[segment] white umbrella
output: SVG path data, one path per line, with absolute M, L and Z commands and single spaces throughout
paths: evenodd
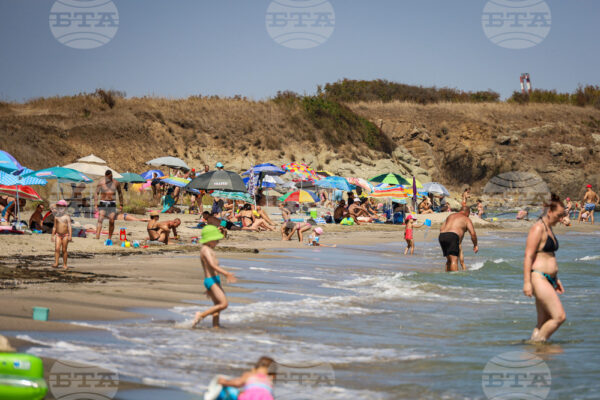
M 122 178 L 122 175 L 107 166 L 106 164 L 102 165 L 92 163 L 82 162 L 78 162 L 66 165 L 64 167 L 76 170 L 85 174 L 93 178 L 106 176 L 105 175 L 106 170 L 111 170 L 114 178 L 118 179 Z
M 80 158 L 77 160 L 78 162 L 87 163 L 93 163 L 97 164 L 106 165 L 107 163 L 106 161 L 92 154 L 91 155 L 84 157 Z
M 426 192 L 440 195 L 445 196 L 450 196 L 450 194 L 448 190 L 441 184 L 436 182 L 429 182 L 431 183 L 427 183 L 423 184 L 423 188 Z
M 190 167 L 182 160 L 176 157 L 166 156 L 167 157 L 162 157 L 151 160 L 145 163 L 148 165 L 159 166 L 163 166 L 168 167 L 174 169 L 179 169 L 190 170 Z

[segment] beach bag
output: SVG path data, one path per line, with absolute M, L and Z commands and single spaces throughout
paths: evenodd
M 350 226 L 354 225 L 354 221 L 353 218 L 347 217 L 348 218 L 344 218 L 340 223 L 340 225 L 343 225 Z

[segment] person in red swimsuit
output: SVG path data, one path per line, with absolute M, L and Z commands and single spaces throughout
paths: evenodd
M 415 218 L 411 215 L 406 216 L 405 237 L 407 244 L 407 246 L 404 252 L 405 255 L 407 255 L 409 250 L 411 255 L 413 255 L 415 247 L 414 243 L 413 230 L 414 228 L 418 228 L 423 226 L 423 224 L 418 225 L 414 222 Z

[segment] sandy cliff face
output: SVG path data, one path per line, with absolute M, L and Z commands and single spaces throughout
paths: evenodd
M 407 148 L 414 157 L 419 159 L 420 164 L 435 180 L 446 183 L 458 190 L 462 187 L 473 186 L 477 192 L 494 176 L 509 171 L 518 171 L 538 174 L 548 185 L 550 189 L 564 195 L 574 196 L 582 192 L 584 184 L 591 183 L 597 187 L 600 183 L 600 109 L 552 105 L 535 105 L 521 106 L 509 104 L 436 104 L 424 106 L 404 103 L 360 103 L 350 106 L 353 110 L 375 122 L 396 142 Z
M 146 160 L 165 155 L 178 156 L 197 169 L 220 160 L 231 170 L 241 171 L 258 162 L 305 162 L 316 168 L 342 175 L 368 178 L 385 171 L 417 176 L 421 181 L 436 180 L 457 191 L 468 185 L 480 190 L 494 175 L 509 171 L 528 171 L 539 175 L 555 191 L 572 196 L 579 193 L 584 183 L 600 184 L 600 110 L 567 106 L 539 105 L 520 106 L 505 104 L 436 104 L 424 106 L 405 103 L 361 103 L 348 105 L 354 112 L 368 119 L 394 140 L 397 147 L 390 155 L 371 149 L 364 143 L 353 139 L 337 146 L 329 145 L 321 133 L 301 112 L 272 103 L 225 99 L 202 99 L 170 100 L 149 98 L 137 99 L 119 99 L 113 109 L 92 96 L 75 96 L 32 101 L 26 104 L 0 104 L 0 147 L 12 154 L 25 165 L 34 169 L 69 163 L 80 157 L 93 153 L 107 160 L 110 166 L 121 171 L 144 171 Z

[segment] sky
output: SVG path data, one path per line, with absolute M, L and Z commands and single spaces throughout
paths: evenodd
M 76 34 L 83 29 L 81 20 L 64 20 L 81 8 L 72 6 L 88 2 L 90 11 L 107 12 L 110 0 L 62 0 L 62 5 L 52 0 L 0 0 L 0 100 L 21 102 L 32 98 L 92 92 L 97 88 L 120 90 L 130 96 L 159 96 L 178 98 L 196 95 L 244 96 L 258 100 L 274 96 L 279 90 L 290 90 L 303 94 L 314 93 L 318 85 L 346 78 L 363 80 L 382 79 L 409 84 L 458 88 L 464 90 L 495 90 L 505 98 L 519 88 L 519 75 L 530 72 L 534 88 L 572 91 L 580 84 L 600 84 L 600 53 L 598 49 L 600 0 L 493 0 L 500 5 L 487 5 L 485 0 L 278 0 L 281 4 L 272 4 L 271 0 L 111 0 L 119 15 L 112 32 L 106 30 L 111 20 L 92 29 L 105 35 L 106 44 L 92 49 L 75 49 L 58 41 L 60 28 L 50 29 L 50 17 L 62 11 L 61 21 L 52 20 L 52 25 L 70 23 Z M 516 23 L 521 32 L 537 33 L 540 43 L 527 49 L 506 48 L 492 43 L 482 25 L 482 17 L 490 26 L 492 17 L 484 15 L 484 7 L 495 7 L 507 15 L 515 1 L 527 2 L 520 11 L 532 12 L 546 5 L 552 11 L 547 32 L 532 31 L 533 21 Z M 298 28 L 305 34 L 321 34 L 320 45 L 306 49 L 289 48 L 273 40 L 278 27 L 267 29 L 267 15 L 271 25 L 284 24 L 293 31 Z M 326 20 L 297 21 L 298 9 L 306 15 L 326 15 Z M 324 28 L 327 22 L 334 28 Z

